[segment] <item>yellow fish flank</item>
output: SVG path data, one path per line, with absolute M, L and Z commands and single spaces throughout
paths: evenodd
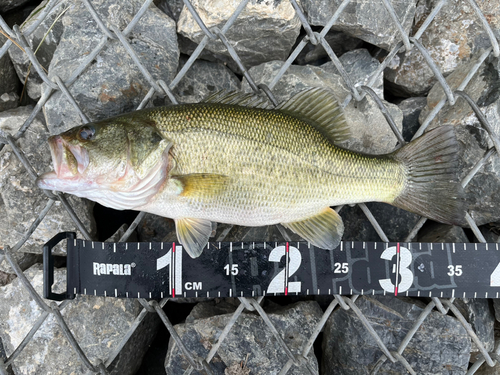
M 457 144 L 452 127 L 439 127 L 391 154 L 379 156 L 363 155 L 335 146 L 350 135 L 340 108 L 330 92 L 323 89 L 309 89 L 298 94 L 275 109 L 268 109 L 263 100 L 248 94 L 233 93 L 213 96 L 203 103 L 147 109 L 75 128 L 49 139 L 55 171 L 41 175 L 37 182 L 41 188 L 63 191 L 93 200 L 111 208 L 140 210 L 175 219 L 179 240 L 192 257 L 199 256 L 207 242 L 214 222 L 251 226 L 282 224 L 317 246 L 328 249 L 337 247 L 343 232 L 343 221 L 330 206 L 372 201 L 386 202 L 441 222 L 462 224 L 464 212 L 463 193 L 457 179 Z

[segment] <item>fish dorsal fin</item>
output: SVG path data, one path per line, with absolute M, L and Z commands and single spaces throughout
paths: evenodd
M 316 215 L 303 220 L 289 223 L 280 223 L 285 227 L 300 235 L 303 238 L 315 246 L 329 250 L 335 249 L 340 243 L 344 230 L 344 226 L 341 217 L 331 208 L 327 207 Z
M 308 123 L 315 128 L 332 143 L 335 144 L 347 140 L 350 136 L 350 131 L 345 119 L 343 111 L 334 96 L 329 90 L 322 88 L 311 88 L 302 91 L 295 95 L 287 101 L 279 105 L 276 109 L 300 118 Z
M 223 104 L 238 105 L 250 108 L 270 109 L 272 106 L 266 98 L 256 95 L 252 93 L 244 93 L 236 91 L 227 91 L 223 90 L 225 91 L 220 91 L 208 97 L 203 101 L 206 103 L 216 103 Z

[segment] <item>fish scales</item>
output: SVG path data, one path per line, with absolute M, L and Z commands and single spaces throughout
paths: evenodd
M 95 201 L 112 208 L 145 211 L 174 219 L 178 239 L 190 256 L 199 257 L 207 243 L 215 222 L 252 226 L 281 224 L 320 248 L 333 249 L 339 245 L 344 229 L 342 219 L 330 206 L 373 201 L 382 201 L 441 222 L 458 225 L 464 224 L 465 207 L 463 189 L 458 179 L 458 143 L 452 126 L 444 126 L 434 129 L 390 154 L 376 156 L 357 153 L 335 146 L 350 136 L 341 108 L 330 91 L 319 88 L 311 88 L 296 94 L 275 109 L 267 109 L 261 98 L 249 94 L 235 93 L 216 94 L 202 103 L 147 109 L 76 127 L 49 139 L 54 171 L 43 174 L 36 180 L 40 188 L 66 192 Z
M 286 218 L 294 220 L 318 211 L 318 207 L 367 201 L 392 201 L 404 186 L 404 172 L 400 164 L 386 157 L 374 158 L 348 151 L 335 146 L 309 124 L 289 114 L 276 111 L 218 104 L 192 104 L 172 107 L 162 110 L 153 109 L 140 115 L 146 115 L 157 124 L 158 130 L 174 144 L 171 151 L 175 164 L 174 174 L 210 173 L 231 176 L 231 181 L 223 194 L 214 197 L 198 196 L 190 200 L 193 210 L 187 214 L 182 204 L 178 205 L 179 214 L 197 217 L 202 215 L 241 225 L 276 224 Z M 155 211 L 159 212 L 172 203 L 162 204 L 159 198 Z M 170 208 L 170 216 L 177 211 Z

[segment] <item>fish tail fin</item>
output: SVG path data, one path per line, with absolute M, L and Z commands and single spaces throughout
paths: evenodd
M 439 127 L 430 131 L 391 154 L 394 159 L 402 163 L 405 167 L 407 178 L 403 191 L 392 201 L 393 205 L 443 223 L 455 225 L 465 225 L 465 194 L 458 177 L 458 155 L 459 147 L 453 125 Z

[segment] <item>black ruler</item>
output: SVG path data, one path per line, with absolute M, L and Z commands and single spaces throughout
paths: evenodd
M 127 298 L 224 297 L 250 297 L 270 295 L 342 295 L 363 294 L 432 297 L 483 298 L 500 298 L 500 251 L 498 243 L 422 243 L 344 242 L 332 252 L 315 247 L 305 242 L 210 242 L 199 258 L 191 259 L 179 243 L 122 243 L 92 242 L 79 239 L 71 232 L 64 232 L 56 236 L 44 246 L 44 297 L 57 300 L 74 297 L 78 294 Z M 53 275 L 53 261 L 51 250 L 62 239 L 67 239 L 67 293 L 58 294 L 52 293 Z

